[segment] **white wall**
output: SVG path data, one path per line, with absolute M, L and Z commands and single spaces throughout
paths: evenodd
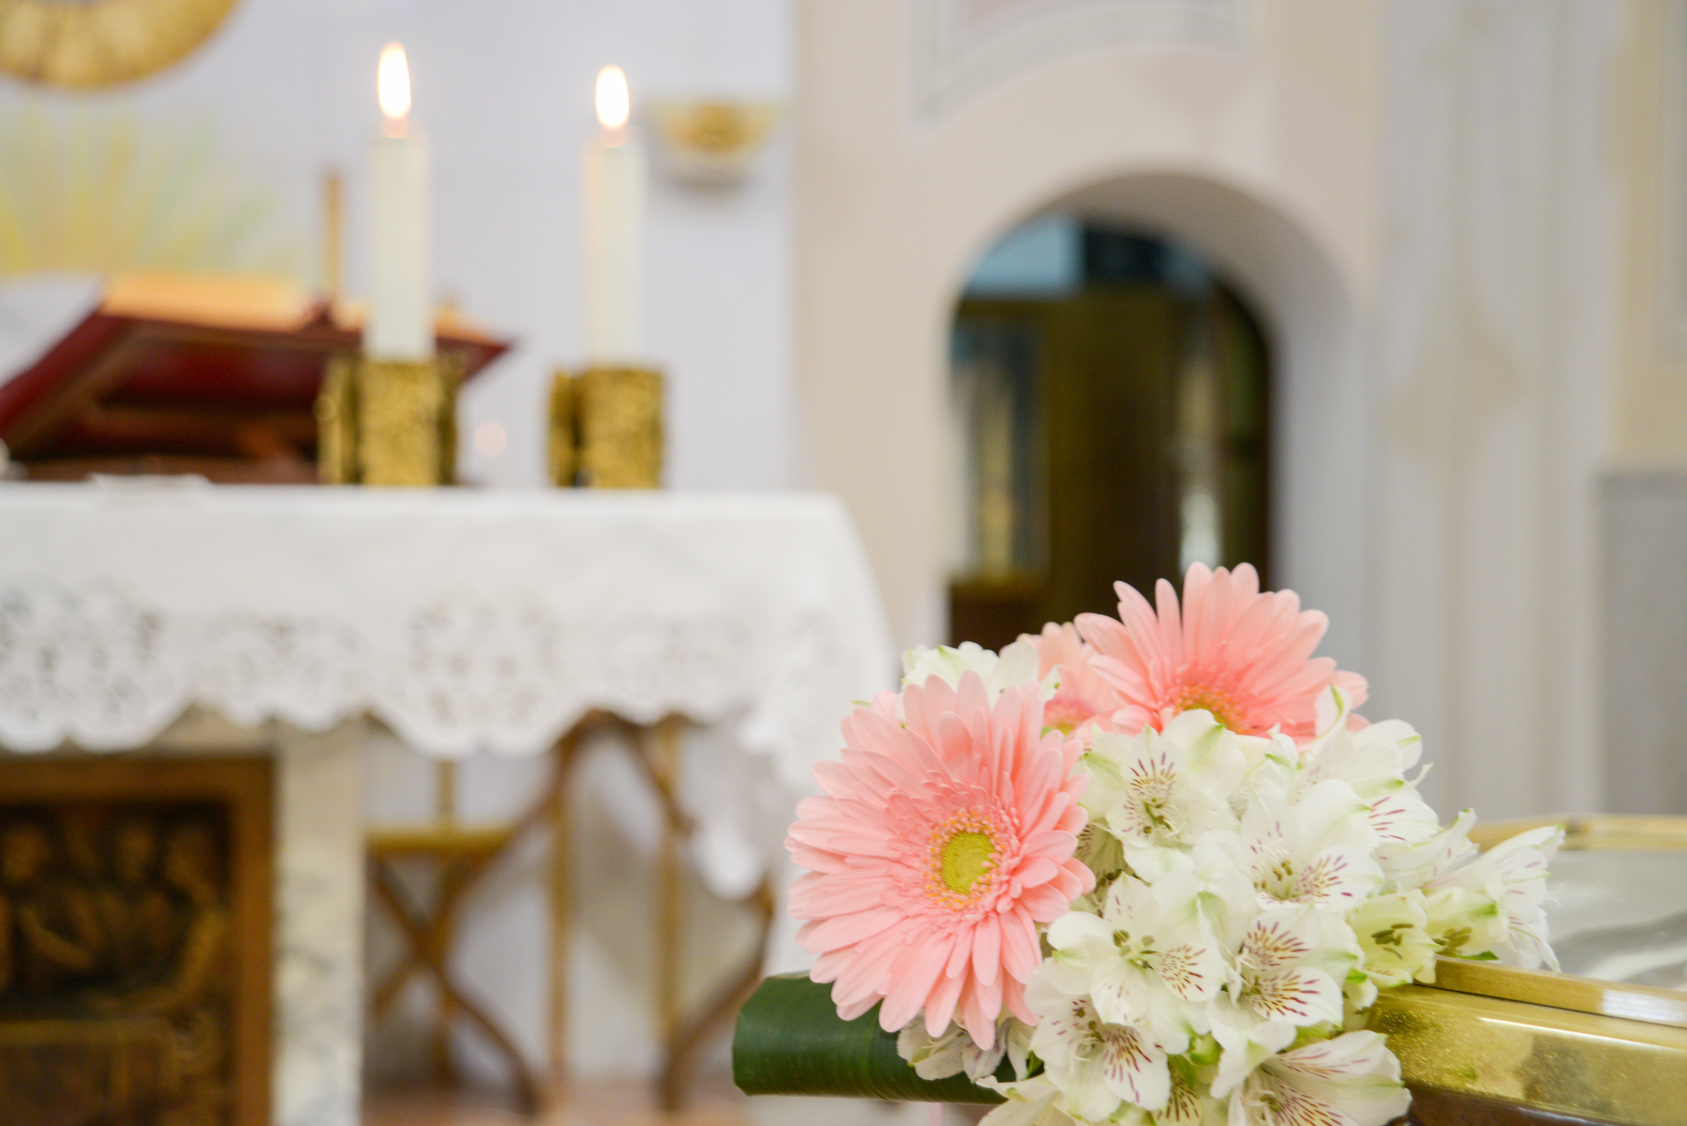
M 1397 1 L 1387 6 L 1385 156 L 1386 299 L 1379 309 L 1374 374 L 1374 547 L 1377 708 L 1412 719 L 1437 765 L 1426 788 L 1442 810 L 1473 804 L 1490 816 L 1601 807 L 1595 495 L 1598 469 L 1608 454 L 1610 406 L 1620 370 L 1616 315 L 1622 290 L 1616 169 L 1617 53 L 1625 32 L 1625 6 Z

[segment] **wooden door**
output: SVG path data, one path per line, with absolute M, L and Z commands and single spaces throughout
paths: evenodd
M 1178 578 L 1192 550 L 1212 563 L 1252 562 L 1265 573 L 1268 566 L 1267 370 L 1263 338 L 1244 308 L 1222 287 L 1195 297 L 1163 284 L 1091 286 L 1060 300 L 965 300 L 957 311 L 957 335 L 1003 351 L 968 378 L 995 378 L 994 407 L 1018 412 L 1012 423 L 980 418 L 977 402 L 969 405 L 973 434 L 1019 434 L 1008 469 L 995 450 L 990 471 L 1013 488 L 982 489 L 973 481 L 974 526 L 1002 521 L 1005 504 L 1015 525 L 1002 544 L 973 552 L 974 565 L 951 582 L 951 637 L 997 648 L 1049 621 L 1067 621 L 1083 611 L 1115 612 L 1117 579 L 1150 593 L 1158 577 Z M 1206 511 L 1210 529 L 1192 537 L 1191 514 Z

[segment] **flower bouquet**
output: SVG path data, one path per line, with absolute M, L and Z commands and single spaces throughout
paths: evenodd
M 1404 1113 L 1409 1100 L 1385 1038 L 1363 1026 L 1379 990 L 1432 979 L 1437 955 L 1553 966 L 1542 905 L 1547 864 L 1563 836 L 1556 827 L 1524 834 L 1481 854 L 1467 837 L 1476 817 L 1466 810 L 1445 827 L 1418 794 L 1420 739 L 1405 722 L 1361 719 L 1365 679 L 1313 654 L 1328 622 L 1288 592 L 1261 592 L 1254 569 L 1190 567 L 1181 599 L 1161 580 L 1154 605 L 1122 583 L 1118 619 L 1088 614 L 992 653 L 973 645 L 908 653 L 901 693 L 884 693 L 844 721 L 841 758 L 815 768 L 824 795 L 803 800 L 786 843 L 804 873 L 789 896 L 802 945 L 817 956 L 808 981 L 771 979 L 744 1009 L 735 1046 L 735 1071 L 745 1090 L 1002 1103 L 986 1123 L 1335 1124 L 1378 1126 Z

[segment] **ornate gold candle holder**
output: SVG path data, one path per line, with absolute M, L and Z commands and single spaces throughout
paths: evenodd
M 423 361 L 398 361 L 342 356 L 330 362 L 317 406 L 320 475 L 325 482 L 379 486 L 435 486 L 454 482 L 457 438 L 455 411 L 456 392 L 461 381 L 461 364 L 446 356 Z
M 661 373 L 652 369 L 623 367 L 587 368 L 576 379 L 574 405 L 578 437 L 578 480 L 583 486 L 603 488 L 655 488 L 660 486 L 663 451 L 663 382 Z
M 346 354 L 332 356 L 326 365 L 322 388 L 316 400 L 314 410 L 317 423 L 317 453 L 319 478 L 326 484 L 352 484 L 358 481 L 357 357 Z
M 578 381 L 572 373 L 565 370 L 557 370 L 553 376 L 548 415 L 548 475 L 552 484 L 559 487 L 576 486 L 579 467 L 578 446 Z

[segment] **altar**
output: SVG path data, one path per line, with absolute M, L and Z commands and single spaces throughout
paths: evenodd
M 809 765 L 833 752 L 843 711 L 889 682 L 893 653 L 864 557 L 840 504 L 821 496 L 212 487 L 194 479 L 133 479 L 77 485 L 0 485 L 0 748 L 0 807 L 52 799 L 60 805 L 0 810 L 0 821 L 45 825 L 70 872 L 78 817 L 110 839 L 140 808 L 80 814 L 89 794 L 8 785 L 11 764 L 49 763 L 69 779 L 100 762 L 151 764 L 213 757 L 268 761 L 274 809 L 199 814 L 205 786 L 154 795 L 142 811 L 170 841 L 198 817 L 229 847 L 264 835 L 274 887 L 248 907 L 275 929 L 259 1010 L 270 1015 L 275 1049 L 264 1084 L 268 1121 L 289 1126 L 348 1124 L 356 1120 L 362 992 L 361 728 L 378 721 L 417 751 L 447 761 L 477 754 L 536 755 L 551 749 L 589 713 L 645 727 L 673 717 L 719 729 L 714 760 L 675 775 L 675 798 L 693 825 L 690 862 L 711 885 L 743 890 L 772 862 L 794 796 L 810 789 Z M 228 870 L 217 910 L 228 913 L 268 868 L 255 877 Z M 115 878 L 110 861 L 90 850 L 77 878 L 97 889 Z

